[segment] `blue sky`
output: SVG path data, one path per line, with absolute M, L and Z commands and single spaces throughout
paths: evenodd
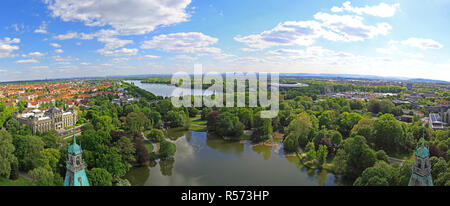
M 317 0 L 304 1 L 280 0 L 83 0 L 1 0 L 0 8 L 0 81 L 6 81 L 53 78 L 164 73 L 168 74 L 180 71 L 193 72 L 194 64 L 203 64 L 203 72 L 232 72 L 239 71 L 305 73 L 366 74 L 374 75 L 437 79 L 450 81 L 449 36 L 450 2 L 444 0 L 416 1 L 406 0 L 390 1 L 339 1 Z

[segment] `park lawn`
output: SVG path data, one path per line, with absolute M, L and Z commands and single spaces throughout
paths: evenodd
M 196 119 L 197 120 L 190 121 L 194 124 L 203 125 L 207 125 L 207 121 L 206 120 Z
M 191 124 L 189 128 L 189 130 L 197 132 L 205 132 L 207 131 L 206 126 L 194 124 Z
M 0 186 L 33 186 L 33 183 L 29 180 L 22 177 L 20 177 L 16 180 L 12 180 L 4 178 L 5 177 L 0 177 Z
M 207 122 L 206 120 L 202 120 L 197 117 L 193 117 L 195 118 L 191 118 L 191 124 L 189 128 L 189 130 L 191 130 L 197 132 L 204 132 L 208 130 L 206 128 Z

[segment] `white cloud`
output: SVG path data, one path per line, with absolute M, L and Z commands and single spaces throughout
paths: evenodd
M 41 57 L 46 55 L 46 53 L 36 52 L 32 52 L 26 55 L 21 55 L 24 57 Z
M 51 43 L 50 45 L 55 48 L 61 48 L 61 45 L 56 43 Z
M 47 66 L 33 66 L 28 68 L 31 68 L 29 69 L 38 70 L 45 69 L 49 69 L 49 67 Z
M 307 46 L 312 45 L 315 41 L 315 39 L 319 38 L 325 32 L 322 28 L 319 22 L 313 21 L 289 21 L 287 22 L 281 23 L 271 30 L 265 31 L 259 34 L 252 35 L 241 37 L 243 36 L 238 36 L 234 38 L 236 41 L 241 42 L 246 44 L 252 48 L 263 49 L 275 46 L 287 46 L 296 45 Z
M 58 62 L 54 63 L 54 65 L 71 65 L 71 63 L 69 62 Z
M 27 59 L 23 60 L 19 60 L 13 63 L 18 64 L 34 64 L 39 63 L 39 61 L 34 59 Z
M 330 10 L 333 12 L 341 12 L 346 11 L 355 13 L 359 15 L 365 14 L 380 17 L 391 17 L 395 15 L 396 11 L 400 6 L 400 4 L 398 3 L 390 5 L 389 5 L 385 3 L 381 3 L 378 5 L 374 6 L 370 6 L 366 5 L 365 7 L 353 7 L 351 6 L 351 2 L 347 1 L 343 3 L 343 7 L 334 7 Z
M 395 45 L 396 43 L 395 41 L 391 41 L 389 42 L 390 46 L 387 48 L 377 48 L 376 51 L 381 54 L 390 55 L 400 55 L 409 58 L 424 58 L 424 55 L 419 53 L 413 53 L 405 52 L 400 49 Z
M 99 52 L 99 53 L 105 56 L 130 56 L 137 55 L 138 51 L 138 49 L 133 49 L 123 48 L 121 49 L 114 50 L 110 50 L 100 49 L 96 51 Z
M 88 62 L 83 62 L 79 64 L 83 66 L 88 66 L 92 64 Z
M 241 51 L 248 52 L 254 52 L 259 51 L 259 49 L 247 48 L 241 48 Z
M 246 44 L 253 49 L 264 49 L 276 46 L 291 46 L 295 45 L 306 46 L 312 46 L 318 38 L 324 38 L 333 41 L 361 41 L 372 38 L 378 35 L 385 35 L 392 29 L 390 25 L 386 23 L 379 23 L 373 26 L 371 25 L 365 25 L 363 22 L 363 18 L 359 16 L 343 15 L 333 15 L 326 13 L 319 12 L 314 15 L 314 18 L 318 21 L 290 21 L 278 24 L 275 28 L 261 33 L 242 37 L 243 36 L 235 36 L 235 40 Z M 244 49 L 244 51 L 251 51 L 253 50 Z
M 159 56 L 150 55 L 146 55 L 143 57 L 150 59 L 158 59 L 161 57 Z
M 322 47 L 312 46 L 307 48 L 303 50 L 293 49 L 279 49 L 267 52 L 269 59 L 274 60 L 280 60 L 299 61 L 303 63 L 307 63 L 326 64 L 324 63 L 331 64 L 342 64 L 352 60 L 357 56 L 350 53 L 344 52 L 338 52 L 323 48 Z
M 114 58 L 113 60 L 112 58 L 112 63 L 120 63 L 125 62 L 129 60 L 129 58 Z
M 444 46 L 438 42 L 431 39 L 412 38 L 410 38 L 401 42 L 403 45 L 407 45 L 407 46 L 419 48 L 424 50 L 429 49 L 440 49 Z
M 26 27 L 25 26 L 24 24 L 19 24 L 21 25 L 15 24 L 14 24 L 9 27 L 5 27 L 8 29 L 13 29 L 15 32 L 22 33 L 24 32 Z
M 13 57 L 12 52 L 19 49 L 19 47 L 15 45 L 11 45 L 20 43 L 20 39 L 16 38 L 12 39 L 7 37 L 2 40 L 0 38 L 0 58 Z
M 194 61 L 198 59 L 195 57 L 193 57 L 185 55 L 178 55 L 173 58 L 177 60 L 188 61 Z
M 185 10 L 187 6 L 191 3 L 191 0 L 155 0 L 151 1 L 137 0 L 95 0 L 44 0 L 48 7 L 52 12 L 52 17 L 59 17 L 64 21 L 82 21 L 88 26 L 104 26 L 109 25 L 122 34 L 126 35 L 131 34 L 144 34 L 153 31 L 157 26 L 174 24 L 187 21 L 189 17 Z
M 334 32 L 340 35 L 329 35 L 323 37 L 330 40 L 357 41 L 362 41 L 366 39 L 370 39 L 376 36 L 381 35 L 387 35 L 392 28 L 388 23 L 379 23 L 373 26 L 366 25 L 362 22 L 363 18 L 359 16 L 343 15 L 337 15 L 319 12 L 320 13 L 315 14 L 314 18 L 321 21 L 323 26 L 333 32 Z
M 112 50 L 118 48 L 123 47 L 128 44 L 132 44 L 134 42 L 131 40 L 124 40 L 112 37 L 99 37 L 98 40 L 100 42 L 105 43 L 105 50 Z
M 61 49 L 56 49 L 55 52 L 58 53 L 63 53 L 65 51 Z
M 47 25 L 45 21 L 39 26 L 40 27 L 33 32 L 36 33 L 45 34 L 49 33 L 47 31 Z
M 67 61 L 65 62 L 70 61 L 76 61 L 80 60 L 78 58 L 74 58 L 70 57 L 63 58 L 60 56 L 52 56 L 52 57 L 55 61 L 62 62 Z
M 160 49 L 167 52 L 182 53 L 195 53 L 199 55 L 221 54 L 221 49 L 213 47 L 208 47 L 218 42 L 218 39 L 203 34 L 198 32 L 191 32 L 189 33 L 176 33 L 156 36 L 151 40 L 143 42 L 141 46 L 142 49 L 151 49 L 155 48 Z
M 66 40 L 70 39 L 79 38 L 79 34 L 75 32 L 68 32 L 65 34 L 61 34 L 53 37 L 54 39 L 61 40 Z
M 391 47 L 387 48 L 377 48 L 376 50 L 378 53 L 390 55 L 390 54 L 394 54 L 393 53 L 396 49 L 396 47 Z

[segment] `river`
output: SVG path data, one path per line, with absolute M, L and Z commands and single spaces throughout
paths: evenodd
M 179 129 L 169 129 L 167 132 L 168 137 L 175 142 L 177 151 L 174 160 L 160 161 L 156 164 L 149 167 L 138 168 L 134 168 L 123 177 L 130 181 L 132 185 L 141 186 L 241 186 L 245 185 L 260 186 L 293 186 L 297 185 L 308 186 L 320 185 L 322 186 L 345 185 L 337 176 L 324 170 L 314 170 L 306 168 L 299 163 L 298 157 L 294 156 L 288 156 L 283 153 L 283 146 L 280 140 L 274 140 L 275 144 L 272 146 L 254 145 L 249 141 L 226 141 L 221 138 L 215 137 L 205 132 L 183 131 Z M 135 83 L 135 85 L 155 94 L 159 95 L 162 89 L 157 89 L 160 86 L 165 89 L 167 85 L 159 84 L 148 84 Z

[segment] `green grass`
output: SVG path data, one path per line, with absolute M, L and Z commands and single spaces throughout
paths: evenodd
M 206 125 L 207 123 L 207 121 L 206 120 L 196 119 L 197 120 L 193 120 L 192 123 L 195 124 L 202 125 Z
M 206 120 L 202 120 L 198 117 L 194 117 L 192 118 L 191 119 L 191 126 L 190 124 L 189 130 L 191 130 L 197 132 L 203 132 L 207 131 L 206 124 L 207 126 L 207 122 Z
M 16 180 L 12 180 L 1 177 L 0 178 L 0 186 L 33 186 L 32 182 L 29 180 L 22 177 L 20 177 Z
M 197 132 L 205 132 L 207 131 L 206 126 L 198 125 L 191 124 L 191 127 L 190 125 L 189 130 Z

